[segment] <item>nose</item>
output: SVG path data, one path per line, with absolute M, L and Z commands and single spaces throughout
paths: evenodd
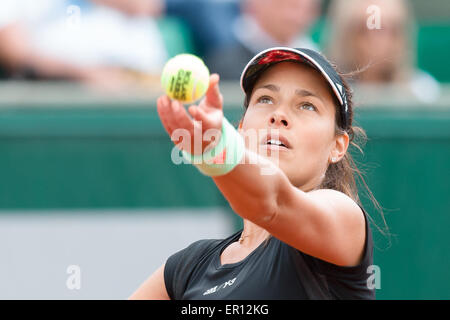
M 270 122 L 269 120 L 270 125 L 281 126 L 288 128 L 289 126 L 289 122 L 284 114 L 280 113 L 273 113 L 270 117 Z

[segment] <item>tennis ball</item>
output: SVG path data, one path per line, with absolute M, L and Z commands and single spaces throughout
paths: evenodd
M 205 94 L 208 88 L 210 74 L 208 69 L 202 60 L 197 56 L 190 54 L 179 54 L 168 61 L 163 69 L 161 77 L 161 83 L 162 87 L 170 98 L 178 100 L 184 103 L 190 103 L 199 99 Z

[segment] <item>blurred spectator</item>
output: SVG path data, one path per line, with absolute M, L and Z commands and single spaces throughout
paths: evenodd
M 415 24 L 410 6 L 406 0 L 335 0 L 330 4 L 328 22 L 328 35 L 325 39 L 328 57 L 336 63 L 341 72 L 346 73 L 356 72 L 354 77 L 355 84 L 370 86 L 374 89 L 374 85 L 384 88 L 392 88 L 400 94 L 408 94 L 422 102 L 434 102 L 439 96 L 440 87 L 438 83 L 430 74 L 416 68 L 416 39 Z
M 157 16 L 162 10 L 160 0 L 72 0 L 3 0 L 0 5 L 0 62 L 9 77 L 35 79 L 73 79 L 107 88 L 115 88 L 134 79 L 130 74 L 159 74 L 167 58 L 163 40 L 152 16 Z
M 155 17 L 160 15 L 163 13 L 164 5 L 164 0 L 90 0 L 93 2 L 102 5 L 108 6 L 128 15 L 133 16 L 138 16 L 147 17 L 151 16 Z M 86 2 L 85 0 L 72 0 L 74 4 Z
M 241 7 L 241 15 L 236 19 L 232 25 L 232 29 L 234 37 L 234 43 L 225 48 L 220 48 L 206 58 L 206 62 L 211 71 L 219 73 L 221 79 L 230 80 L 238 80 L 245 65 L 256 53 L 266 48 L 278 46 L 301 47 L 318 49 L 308 34 L 309 29 L 316 20 L 320 12 L 321 0 L 242 0 Z
M 180 18 L 186 24 L 193 35 L 195 53 L 203 57 L 217 48 L 226 46 L 234 41 L 233 33 L 230 27 L 231 22 L 239 15 L 239 2 L 242 0 L 162 0 L 164 3 L 166 15 Z

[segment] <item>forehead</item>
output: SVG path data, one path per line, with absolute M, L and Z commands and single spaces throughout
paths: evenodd
M 320 72 L 305 64 L 294 62 L 282 62 L 273 65 L 269 68 L 259 77 L 255 83 L 254 88 L 263 85 L 271 83 L 276 84 L 282 87 L 285 86 L 294 87 L 297 89 L 305 89 L 309 91 L 317 93 L 324 100 L 333 102 L 333 97 L 331 93 L 331 89 L 328 83 L 320 73 Z

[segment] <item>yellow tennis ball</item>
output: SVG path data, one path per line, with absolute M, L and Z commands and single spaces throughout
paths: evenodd
M 179 54 L 168 61 L 163 69 L 161 77 L 161 83 L 162 87 L 170 98 L 178 100 L 184 103 L 190 103 L 199 99 L 205 94 L 208 88 L 210 74 L 208 69 L 202 60 L 197 56 L 190 54 Z

